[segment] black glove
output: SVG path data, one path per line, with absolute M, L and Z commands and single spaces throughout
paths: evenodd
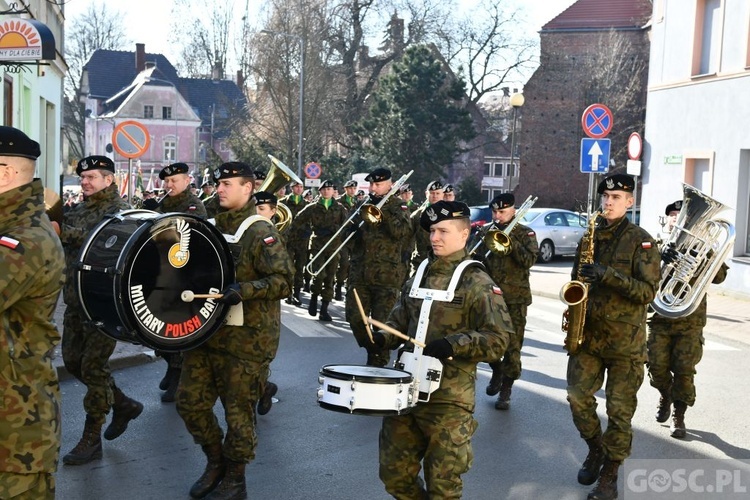
M 443 338 L 431 342 L 424 347 L 423 351 L 423 355 L 433 357 L 439 359 L 446 359 L 452 357 L 454 353 L 453 348 L 449 341 Z
M 239 304 L 242 300 L 241 292 L 241 288 L 238 283 L 234 283 L 224 288 L 221 293 L 222 297 L 216 300 L 217 302 L 226 304 L 230 305 L 234 305 Z
M 595 263 L 593 264 L 583 264 L 580 269 L 579 272 L 585 282 L 592 283 L 600 282 L 603 278 L 607 270 L 607 266 Z
M 670 244 L 662 253 L 661 258 L 665 264 L 672 264 L 679 260 L 681 256 L 674 246 Z
M 384 334 L 379 330 L 372 330 L 371 332 L 372 336 L 372 340 L 374 345 L 382 349 L 385 348 L 386 343 L 386 339 Z

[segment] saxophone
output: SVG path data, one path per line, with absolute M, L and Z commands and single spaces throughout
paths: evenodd
M 607 210 L 592 214 L 589 218 L 587 229 L 580 243 L 580 251 L 577 278 L 564 284 L 559 294 L 561 301 L 568 306 L 563 314 L 561 327 L 566 336 L 563 347 L 571 355 L 575 354 L 584 341 L 584 328 L 587 306 L 589 284 L 584 282 L 579 270 L 583 264 L 590 264 L 594 262 L 594 236 L 597 217 L 606 215 Z

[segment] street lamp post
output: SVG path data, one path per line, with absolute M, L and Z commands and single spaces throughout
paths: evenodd
M 300 88 L 299 95 L 299 118 L 297 171 L 297 175 L 300 179 L 302 175 L 303 152 L 304 142 L 304 77 L 305 55 L 305 38 L 299 35 L 269 30 L 262 30 L 261 33 L 283 36 L 297 39 L 300 45 L 300 71 L 299 84 Z
M 525 100 L 523 94 L 519 93 L 514 93 L 510 98 L 509 102 L 513 109 L 512 141 L 511 142 L 511 168 L 515 168 L 515 157 L 516 137 L 516 133 L 517 113 L 518 109 L 524 105 Z M 517 172 L 520 179 L 520 167 Z M 515 189 L 512 185 L 511 191 Z M 512 175 L 511 180 L 512 182 Z

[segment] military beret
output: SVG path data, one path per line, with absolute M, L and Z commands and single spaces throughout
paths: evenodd
M 434 181 L 430 183 L 427 186 L 426 190 L 429 191 L 443 190 L 444 188 L 443 184 L 439 181 Z
M 364 196 L 365 194 L 366 193 L 362 190 L 358 190 L 355 194 L 355 196 Z
M 234 162 L 228 162 L 221 165 L 213 171 L 213 175 L 214 181 L 218 181 L 222 179 L 237 177 L 245 177 L 255 179 L 255 175 L 252 168 L 247 163 L 232 161 Z
M 277 205 L 278 200 L 274 194 L 264 191 L 260 191 L 255 193 L 254 193 L 253 197 L 256 205 L 266 204 Z
M 426 209 L 422 214 L 420 218 L 420 225 L 424 230 L 429 231 L 431 225 L 446 220 L 451 220 L 466 219 L 470 218 L 470 209 L 465 203 L 453 201 L 439 201 Z
M 80 176 L 83 171 L 94 170 L 98 169 L 101 170 L 106 170 L 112 173 L 115 173 L 115 165 L 112 159 L 105 156 L 95 155 L 84 157 L 79 161 L 75 172 Z
M 177 162 L 169 165 L 163 168 L 159 173 L 159 177 L 162 181 L 167 177 L 179 174 L 187 174 L 189 170 L 189 166 L 185 163 Z
M 292 181 L 290 185 L 293 187 L 296 186 L 303 186 L 303 184 L 299 182 L 295 181 Z
M 391 179 L 392 178 L 392 174 L 390 170 L 385 168 L 379 167 L 374 170 L 370 173 L 369 173 L 365 179 L 365 181 L 370 182 L 379 182 Z
M 349 180 L 342 186 L 345 188 L 354 187 L 356 188 L 358 184 L 357 185 L 357 181 L 353 180 Z
M 310 189 L 305 189 L 307 190 L 303 191 L 302 196 L 304 198 L 310 196 L 311 196 L 312 193 Z
M 331 188 L 335 188 L 335 184 L 331 180 L 327 180 L 323 182 L 322 182 L 318 189 Z
M 39 143 L 31 139 L 22 131 L 13 127 L 4 126 L 0 126 L 0 156 L 24 157 L 29 159 L 36 160 L 41 154 Z
M 215 186 L 215 184 L 212 180 L 208 179 L 205 179 L 201 185 L 201 187 L 211 186 Z
M 607 177 L 599 183 L 597 191 L 598 194 L 602 194 L 606 190 L 633 192 L 635 185 L 633 178 L 631 176 L 624 174 L 615 174 Z
M 260 170 L 256 170 L 253 172 L 255 176 L 256 181 L 257 180 L 265 180 L 267 174 L 264 172 Z
M 408 192 L 412 192 L 412 190 L 409 184 L 404 184 L 399 190 L 399 194 Z
M 682 200 L 678 200 L 666 206 L 665 213 L 665 215 L 669 215 L 671 211 L 680 211 L 682 206 L 683 201 Z
M 513 193 L 502 193 L 494 198 L 491 202 L 489 206 L 490 210 L 499 210 L 510 207 L 514 206 L 515 200 Z
M 445 193 L 447 193 L 454 192 L 454 188 L 452 184 L 445 184 L 444 188 L 443 188 Z

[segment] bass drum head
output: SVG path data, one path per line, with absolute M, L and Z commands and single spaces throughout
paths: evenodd
M 190 291 L 194 294 L 217 294 L 234 280 L 234 265 L 228 245 L 224 237 L 216 228 L 199 217 L 185 214 L 170 213 L 154 219 L 152 223 L 141 225 L 129 240 L 120 256 L 115 287 L 122 299 L 117 301 L 118 313 L 123 321 L 145 345 L 167 352 L 175 352 L 194 348 L 207 340 L 222 324 L 230 307 L 211 298 L 195 298 L 191 301 L 182 300 L 183 291 Z

